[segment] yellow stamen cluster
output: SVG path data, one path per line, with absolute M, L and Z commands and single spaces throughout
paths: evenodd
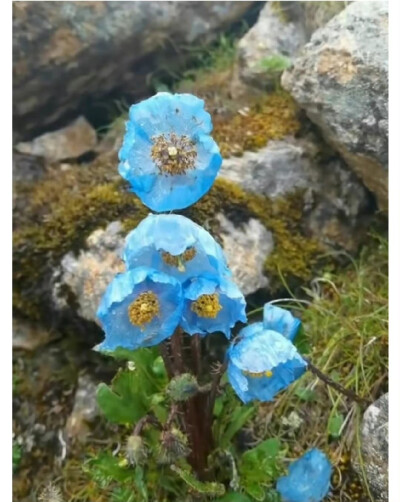
M 243 374 L 247 376 L 251 376 L 253 378 L 262 378 L 263 376 L 270 377 L 268 378 L 272 377 L 273 373 L 271 370 L 269 370 L 262 372 L 252 372 L 244 370 L 243 369 Z
M 216 318 L 219 312 L 222 308 L 219 302 L 219 296 L 216 292 L 212 294 L 206 294 L 202 295 L 196 300 L 191 304 L 191 310 L 196 313 L 199 317 L 208 318 Z
M 179 271 L 183 272 L 185 270 L 184 263 L 191 261 L 195 257 L 196 253 L 196 249 L 193 247 L 188 247 L 182 254 L 178 255 L 173 255 L 168 252 L 164 251 L 162 253 L 162 258 L 164 262 L 168 265 L 176 267 Z
M 172 133 L 167 137 L 163 135 L 152 137 L 153 146 L 151 152 L 151 157 L 161 172 L 167 175 L 177 175 L 184 174 L 195 166 L 197 154 L 194 141 L 185 135 L 179 136 L 174 133 Z
M 147 291 L 142 293 L 129 305 L 128 309 L 128 313 L 129 319 L 132 324 L 136 326 L 142 327 L 152 321 L 159 313 L 159 302 L 157 296 L 151 291 Z

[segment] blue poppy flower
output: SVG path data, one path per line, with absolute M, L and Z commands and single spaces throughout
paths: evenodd
M 286 338 L 278 332 L 264 329 L 262 323 L 257 323 L 247 327 L 239 333 L 239 341 L 234 341 L 228 350 L 228 366 L 227 373 L 230 383 L 241 400 L 245 403 L 255 399 L 262 401 L 271 401 L 278 392 L 286 388 L 303 374 L 307 368 L 307 364 L 300 355 L 294 345 Z
M 191 335 L 197 334 L 204 335 L 218 331 L 223 332 L 229 340 L 231 330 L 238 321 L 246 322 L 247 318 L 245 313 L 246 303 L 244 298 L 238 287 L 231 281 L 224 278 L 199 277 L 191 282 L 184 290 L 184 305 L 181 326 L 185 332 Z
M 292 315 L 290 311 L 268 303 L 264 305 L 263 318 L 263 324 L 265 329 L 276 331 L 280 333 L 293 342 L 301 325 L 301 321 Z
M 314 448 L 305 454 L 289 466 L 289 474 L 278 479 L 277 488 L 282 497 L 284 502 L 318 502 L 322 501 L 329 491 L 332 472 L 332 467 L 330 462 L 324 453 L 319 450 Z
M 157 212 L 167 211 L 185 208 L 193 204 L 205 194 L 211 187 L 221 166 L 222 158 L 217 145 L 210 135 L 212 124 L 210 114 L 204 110 L 204 101 L 190 94 L 173 94 L 162 92 L 146 100 L 131 106 L 122 148 L 119 153 L 119 174 L 130 183 L 133 190 L 148 207 Z
M 221 248 L 210 234 L 203 228 L 184 216 L 178 215 L 157 215 L 149 214 L 126 238 L 123 257 L 128 269 L 143 265 L 156 269 L 173 276 L 182 283 L 191 278 L 206 274 L 217 275 L 231 275 Z
M 112 351 L 119 347 L 132 350 L 142 347 L 146 347 L 158 344 L 173 334 L 181 319 L 183 304 L 182 290 L 179 282 L 172 277 L 147 267 L 139 267 L 117 275 L 108 286 L 99 306 L 97 314 L 106 335 L 105 340 L 95 348 L 102 351 Z

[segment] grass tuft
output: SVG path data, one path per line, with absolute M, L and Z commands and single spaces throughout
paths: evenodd
M 305 291 L 308 299 L 299 301 L 294 298 L 281 304 L 302 318 L 303 328 L 297 341 L 300 351 L 307 355 L 318 368 L 345 387 L 352 390 L 369 401 L 373 401 L 388 390 L 388 244 L 385 238 L 374 235 L 356 260 L 350 258 L 351 263 L 347 268 L 336 273 L 327 273 L 314 279 Z M 360 445 L 356 436 L 365 409 L 327 386 L 309 372 L 272 403 L 262 405 L 254 426 L 259 437 L 278 437 L 289 445 L 289 454 L 293 459 L 314 445 L 326 451 L 333 462 L 337 473 L 334 477 L 333 501 L 355 500 L 366 501 L 372 500 L 364 478 L 362 487 L 350 464 L 350 455 L 361 458 Z

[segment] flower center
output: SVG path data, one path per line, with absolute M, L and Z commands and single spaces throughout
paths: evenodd
M 152 291 L 147 291 L 142 293 L 129 305 L 128 310 L 128 315 L 130 321 L 133 325 L 141 327 L 153 320 L 157 316 L 159 312 L 159 302 L 157 297 Z
M 188 247 L 182 254 L 178 255 L 173 255 L 168 252 L 164 251 L 162 253 L 162 258 L 165 263 L 170 266 L 176 267 L 181 272 L 185 272 L 185 263 L 191 261 L 196 255 L 196 249 L 193 247 Z
M 179 136 L 172 132 L 168 137 L 161 135 L 152 137 L 153 146 L 151 152 L 151 157 L 161 172 L 162 173 L 168 175 L 179 175 L 184 174 L 195 166 L 195 162 L 197 155 L 196 149 L 194 148 L 195 142 L 185 135 Z
M 264 377 L 264 376 L 269 378 L 272 377 L 273 373 L 271 370 L 267 370 L 263 372 L 252 372 L 244 370 L 243 369 L 243 373 L 245 376 L 249 376 L 253 378 L 260 378 Z
M 222 308 L 219 302 L 219 295 L 216 293 L 212 294 L 206 294 L 202 295 L 195 301 L 191 305 L 191 310 L 196 313 L 199 317 L 208 318 L 216 318 L 219 312 Z

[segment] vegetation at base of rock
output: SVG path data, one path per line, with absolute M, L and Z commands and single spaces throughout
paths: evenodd
M 386 239 L 372 234 L 368 245 L 364 247 L 358 259 L 354 260 L 344 269 L 339 272 L 328 271 L 311 281 L 310 287 L 305 288 L 306 298 L 311 302 L 306 305 L 293 299 L 278 305 L 291 308 L 297 315 L 301 315 L 304 329 L 296 343 L 315 365 L 332 378 L 371 402 L 388 390 L 388 244 Z M 362 410 L 359 405 L 333 390 L 308 373 L 271 404 L 262 404 L 253 424 L 253 431 L 257 438 L 277 437 L 290 446 L 289 457 L 297 457 L 313 445 L 328 452 L 336 467 L 336 472 L 333 478 L 334 494 L 332 501 L 341 500 L 339 493 L 346 493 L 350 500 L 369 501 L 366 485 L 362 486 L 350 463 L 351 444 L 356 445 L 353 455 L 361 456 L 357 431 L 362 419 Z

